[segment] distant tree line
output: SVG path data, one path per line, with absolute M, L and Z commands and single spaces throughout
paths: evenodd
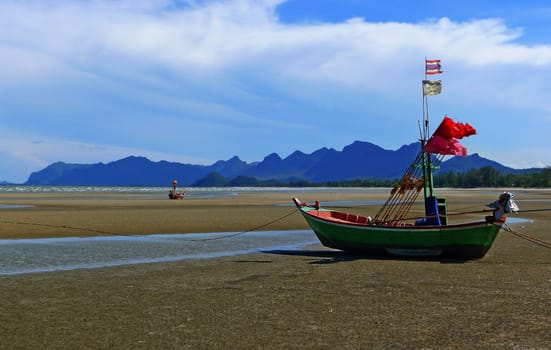
M 439 187 L 467 188 L 482 187 L 518 187 L 522 188 L 539 187 L 551 187 L 551 166 L 541 170 L 527 173 L 509 173 L 505 174 L 500 172 L 491 166 L 488 166 L 461 173 L 453 172 L 449 172 L 434 176 L 434 184 Z M 277 179 L 261 180 L 254 177 L 244 176 L 239 176 L 233 179 L 228 179 L 217 173 L 211 173 L 204 178 L 192 184 L 192 186 L 201 187 L 393 187 L 400 179 L 359 179 L 338 181 L 314 182 L 298 179 L 281 180 Z
M 439 187 L 474 188 L 475 187 L 519 187 L 523 188 L 538 187 L 551 187 L 551 167 L 544 168 L 540 171 L 519 174 L 511 173 L 503 174 L 492 167 L 488 166 L 479 169 L 475 169 L 462 173 L 451 172 L 435 176 L 434 181 Z
M 551 187 L 551 166 L 538 171 L 522 173 L 502 173 L 490 166 L 477 169 L 473 169 L 466 172 L 458 173 L 453 171 L 434 176 L 434 182 L 436 186 L 441 187 L 464 188 L 487 187 L 492 187 L 545 188 Z M 322 184 L 323 186 L 334 187 L 391 187 L 399 181 L 398 179 L 390 180 L 362 179 L 347 181 L 333 181 Z
M 329 181 L 324 183 L 324 186 L 329 187 L 392 187 L 397 183 L 398 179 L 353 179 L 355 180 L 339 181 Z
M 274 179 L 261 180 L 254 177 L 246 176 L 238 176 L 232 179 L 226 178 L 218 173 L 214 172 L 190 185 L 194 187 L 391 187 L 399 180 L 395 179 L 359 179 L 338 181 L 316 182 L 295 178 L 286 180 Z

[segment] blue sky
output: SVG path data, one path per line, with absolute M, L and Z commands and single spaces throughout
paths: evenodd
M 340 149 L 356 140 L 369 141 L 390 150 L 418 140 L 418 120 L 422 118 L 421 81 L 424 77 L 424 58 L 441 59 L 444 73 L 434 78 L 443 80 L 443 94 L 430 97 L 430 117 L 434 128 L 445 114 L 458 121 L 470 122 L 479 134 L 462 141 L 469 151 L 516 168 L 551 165 L 551 34 L 551 6 L 542 1 L 445 1 L 435 2 L 343 0 L 170 0 L 87 0 L 17 1 L 3 0 L 0 5 L 0 181 L 25 182 L 30 174 L 54 162 L 84 163 L 109 162 L 134 154 L 155 160 L 208 164 L 237 155 L 246 162 L 258 161 L 274 151 L 284 158 L 296 149 L 308 153 L 325 146 Z

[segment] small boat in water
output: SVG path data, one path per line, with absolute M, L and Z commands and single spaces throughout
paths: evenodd
M 423 122 L 420 128 L 421 151 L 398 183 L 394 186 L 386 202 L 373 218 L 344 212 L 321 208 L 319 201 L 314 204 L 303 203 L 297 198 L 293 199 L 295 204 L 322 244 L 331 248 L 358 253 L 376 254 L 387 253 L 402 256 L 443 256 L 464 259 L 475 259 L 484 257 L 492 245 L 506 219 L 505 213 L 519 211 L 510 192 L 505 192 L 500 195 L 498 200 L 487 205 L 492 209 L 479 211 L 481 213 L 488 212 L 476 221 L 453 224 L 448 221 L 452 215 L 447 213 L 446 199 L 435 196 L 433 182 L 433 169 L 438 166 L 446 155 L 466 156 L 466 149 L 457 140 L 477 133 L 471 125 L 457 122 L 446 116 L 429 139 L 429 122 L 427 108 L 427 97 L 441 93 L 441 81 L 423 80 Z M 425 216 L 413 218 L 407 216 L 422 191 L 423 191 Z M 426 74 L 441 74 L 439 60 L 426 60 Z

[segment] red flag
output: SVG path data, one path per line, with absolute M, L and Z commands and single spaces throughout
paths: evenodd
M 450 117 L 445 116 L 443 120 L 439 126 L 433 134 L 447 139 L 454 138 L 459 139 L 476 134 L 476 131 L 470 124 L 466 123 L 467 124 L 453 121 Z
M 445 155 L 450 155 L 467 156 L 467 150 L 464 146 L 460 144 L 458 140 L 454 138 L 445 138 L 434 134 L 424 147 L 423 151 L 427 153 L 433 153 Z

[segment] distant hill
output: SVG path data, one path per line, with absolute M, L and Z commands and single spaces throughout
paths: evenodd
M 244 175 L 256 177 L 260 179 L 268 179 L 272 178 L 285 179 L 293 177 L 315 182 L 336 181 L 367 177 L 382 178 L 393 178 L 400 177 L 405 169 L 419 153 L 421 147 L 417 143 L 401 147 L 397 151 L 386 150 L 371 143 L 357 141 L 348 146 L 344 147 L 342 151 L 337 151 L 333 149 L 322 148 L 310 154 L 305 154 L 297 150 L 284 160 L 274 153 L 268 156 L 260 163 L 244 172 Z
M 54 163 L 40 171 L 32 173 L 25 184 L 32 185 L 85 185 L 108 186 L 166 186 L 176 179 L 183 185 L 188 185 L 213 172 L 217 172 L 227 177 L 237 176 L 248 164 L 235 157 L 227 161 L 220 161 L 210 166 L 177 163 L 164 161 L 154 162 L 144 157 L 131 156 L 126 158 L 108 163 L 84 164 L 69 164 L 61 162 Z
M 459 173 L 467 171 L 473 169 L 477 169 L 488 166 L 492 167 L 497 170 L 501 173 L 509 173 L 516 172 L 516 170 L 502 165 L 497 162 L 482 157 L 481 158 L 477 152 L 467 157 L 454 157 L 441 164 L 441 172 L 454 172 Z
M 368 142 L 357 141 L 339 151 L 332 149 L 322 148 L 310 154 L 297 151 L 283 159 L 275 153 L 268 155 L 261 162 L 248 163 L 241 160 L 236 156 L 226 161 L 220 160 L 211 165 L 201 165 L 187 164 L 164 161 L 154 162 L 144 157 L 132 156 L 108 163 L 84 164 L 70 164 L 62 162 L 56 162 L 41 170 L 31 174 L 25 184 L 30 185 L 85 185 L 108 186 L 168 186 L 175 178 L 184 186 L 212 186 L 245 184 L 254 185 L 258 179 L 266 183 L 267 179 L 278 185 L 278 180 L 289 181 L 305 180 L 312 182 L 343 181 L 364 178 L 391 179 L 400 177 L 421 150 L 418 142 L 403 146 L 396 150 L 387 150 Z M 503 173 L 520 171 L 502 165 L 474 154 L 467 157 L 454 157 L 442 163 L 440 172 L 462 172 L 487 166 L 491 166 Z

